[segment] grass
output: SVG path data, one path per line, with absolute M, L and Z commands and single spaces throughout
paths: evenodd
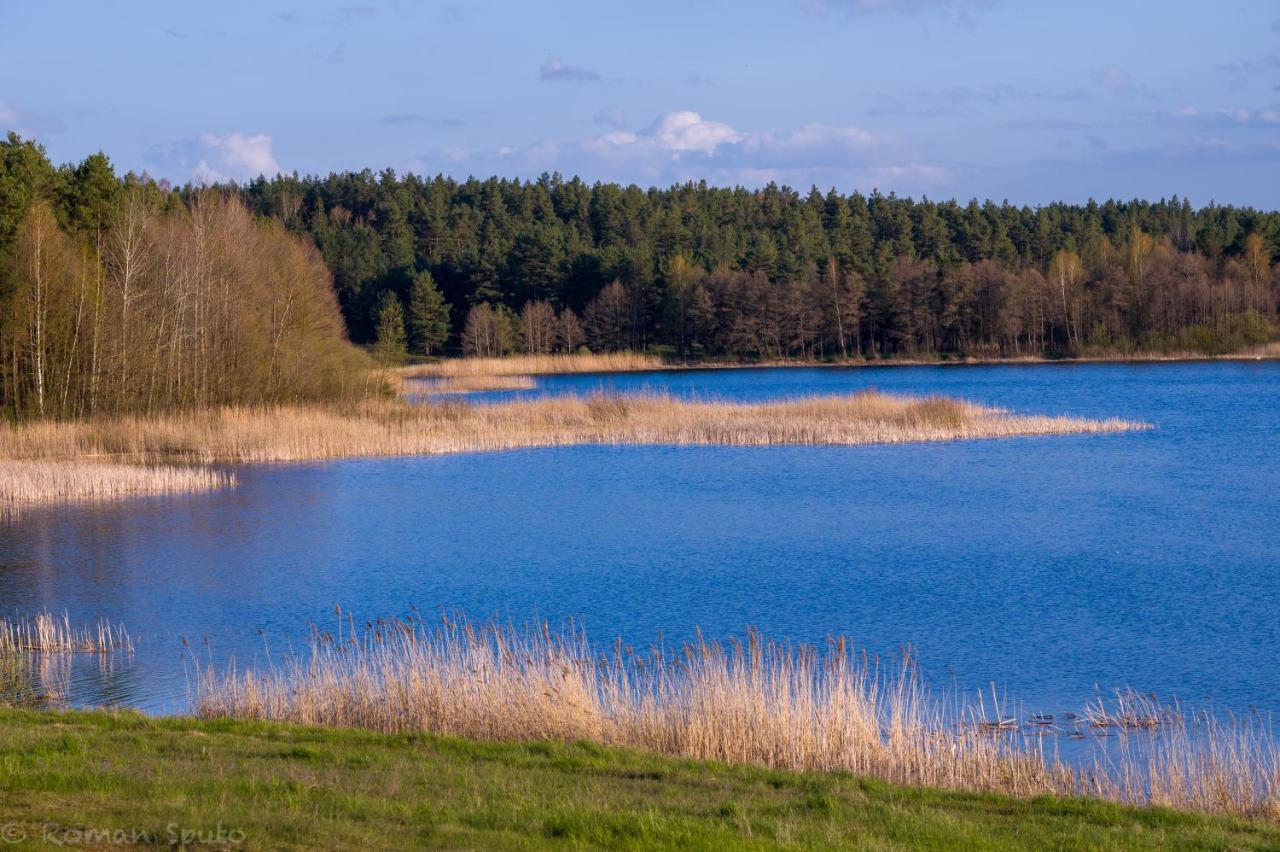
M 1066 764 L 1047 753 L 1037 720 L 992 719 L 981 705 L 949 703 L 934 698 L 909 665 L 886 671 L 853 654 L 846 643 L 834 640 L 825 651 L 766 642 L 758 636 L 728 646 L 700 640 L 677 650 L 657 649 L 638 654 L 622 648 L 601 657 L 582 635 L 445 620 L 433 627 L 416 620 L 381 623 L 363 635 L 315 635 L 311 654 L 263 671 L 201 671 L 197 677 L 196 708 L 201 717 L 264 720 L 399 733 L 425 732 L 483 740 L 589 742 L 680 757 L 795 771 L 846 771 L 892 783 L 1019 796 L 1083 795 L 1130 804 L 1155 804 L 1207 812 L 1280 820 L 1280 750 L 1265 729 L 1245 725 L 1189 724 L 1180 716 L 1163 718 L 1157 735 L 1144 732 L 1118 743 L 1093 764 Z M 1121 693 L 1114 712 L 1099 704 L 1098 713 L 1126 719 L 1153 703 L 1134 704 Z
M 25 834 L 31 845 L 119 831 L 168 844 L 186 831 L 224 840 L 214 848 L 335 849 L 463 848 L 474 849 L 601 848 L 766 849 L 1069 849 L 1112 850 L 1271 849 L 1280 845 L 1280 827 L 1255 821 L 1050 796 L 1028 799 L 892 785 L 844 773 L 800 773 L 667 758 L 584 743 L 491 743 L 422 734 L 390 734 L 249 722 L 146 718 L 135 714 L 0 711 L 0 826 Z
M 943 398 L 910 398 L 863 391 L 857 394 L 752 404 L 680 400 L 666 396 L 625 396 L 561 397 L 475 406 L 454 400 L 412 406 L 397 400 L 379 400 L 343 407 L 228 408 L 155 417 L 105 417 L 82 422 L 40 422 L 0 428 L 0 458 L 34 461 L 95 460 L 140 463 L 237 463 L 405 455 L 426 455 L 589 444 L 727 445 L 732 446 L 801 445 L 845 446 L 1059 434 L 1109 433 L 1148 427 L 1136 422 L 1017 414 Z
M 232 475 L 201 467 L 177 467 L 169 465 L 144 466 L 127 464 L 95 462 L 70 457 L 55 463 L 26 461 L 0 460 L 0 510 L 58 501 L 99 500 L 141 495 L 199 492 L 225 488 L 235 484 Z

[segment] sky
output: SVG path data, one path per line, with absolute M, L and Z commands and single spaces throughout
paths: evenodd
M 392 168 L 427 175 L 535 178 L 544 171 L 648 186 L 695 180 L 718 184 L 893 192 L 914 197 L 1005 200 L 1032 205 L 1089 198 L 1179 197 L 1276 209 L 1280 204 L 1280 0 L 693 0 L 449 0 L 312 2 L 0 0 L 0 128 L 39 140 L 56 162 L 75 162 L 102 149 L 117 167 L 175 181 L 246 180 L 259 174 Z

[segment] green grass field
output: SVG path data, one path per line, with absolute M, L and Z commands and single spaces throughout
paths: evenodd
M 1078 800 L 1032 800 L 898 787 L 841 774 L 791 773 L 662 758 L 580 744 L 502 744 L 253 723 L 146 718 L 136 714 L 7 711 L 0 712 L 0 846 L 46 848 L 55 843 L 97 848 L 118 840 L 205 841 L 223 848 L 522 848 L 559 847 L 755 849 L 759 848 L 982 849 L 1280 849 L 1280 826 Z

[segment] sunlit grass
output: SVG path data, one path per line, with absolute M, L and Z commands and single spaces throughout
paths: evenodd
M 78 827 L 146 833 L 166 845 L 181 827 L 234 836 L 240 844 L 210 842 L 211 848 L 286 849 L 540 849 L 593 848 L 713 850 L 812 849 L 939 850 L 1045 850 L 1275 849 L 1280 843 L 1280 829 L 1271 823 L 1070 798 L 1022 798 L 894 785 L 844 773 L 806 773 L 670 758 L 585 742 L 493 743 L 419 733 L 397 734 L 255 722 L 144 717 L 133 713 L 0 711 L 0 823 L 39 839 L 48 825 L 70 827 L 69 838 Z

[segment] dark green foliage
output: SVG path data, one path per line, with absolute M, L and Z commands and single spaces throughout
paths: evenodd
M 449 308 L 429 272 L 423 271 L 414 275 L 410 292 L 408 323 L 413 350 L 416 354 L 429 355 L 439 351 L 449 338 Z
M 390 287 L 408 297 L 394 270 L 406 265 L 429 272 L 450 306 L 451 326 L 460 330 L 471 306 L 483 302 L 517 311 L 528 301 L 544 300 L 582 315 L 593 349 L 666 345 L 687 356 L 786 357 L 890 356 L 900 354 L 1055 355 L 1174 347 L 1189 326 L 1250 310 L 1274 318 L 1280 289 L 1271 278 L 1245 293 L 1241 266 L 1249 234 L 1263 234 L 1268 253 L 1276 251 L 1280 214 L 1217 206 L 1196 211 L 1184 200 L 1054 204 L 1035 209 L 1004 204 L 918 201 L 880 194 L 799 193 L 773 184 L 758 191 L 693 184 L 650 190 L 547 176 L 534 182 L 381 176 L 367 172 L 253 182 L 245 191 L 259 213 L 274 214 L 283 196 L 301 199 L 296 221 L 315 236 L 334 272 L 353 338 L 371 341 L 370 296 Z M 1045 275 L 1054 256 L 1065 249 L 1079 253 L 1088 272 L 1077 305 L 1056 298 Z M 1152 274 L 1137 282 L 1125 272 L 1125 252 L 1135 224 L 1155 245 Z M 836 320 L 834 302 L 821 276 L 834 258 L 842 281 L 855 280 L 856 304 Z M 675 257 L 687 259 L 678 282 L 669 275 Z M 1226 287 L 1233 298 L 1214 301 L 1206 293 Z M 412 234 L 413 258 L 406 251 L 406 227 Z

